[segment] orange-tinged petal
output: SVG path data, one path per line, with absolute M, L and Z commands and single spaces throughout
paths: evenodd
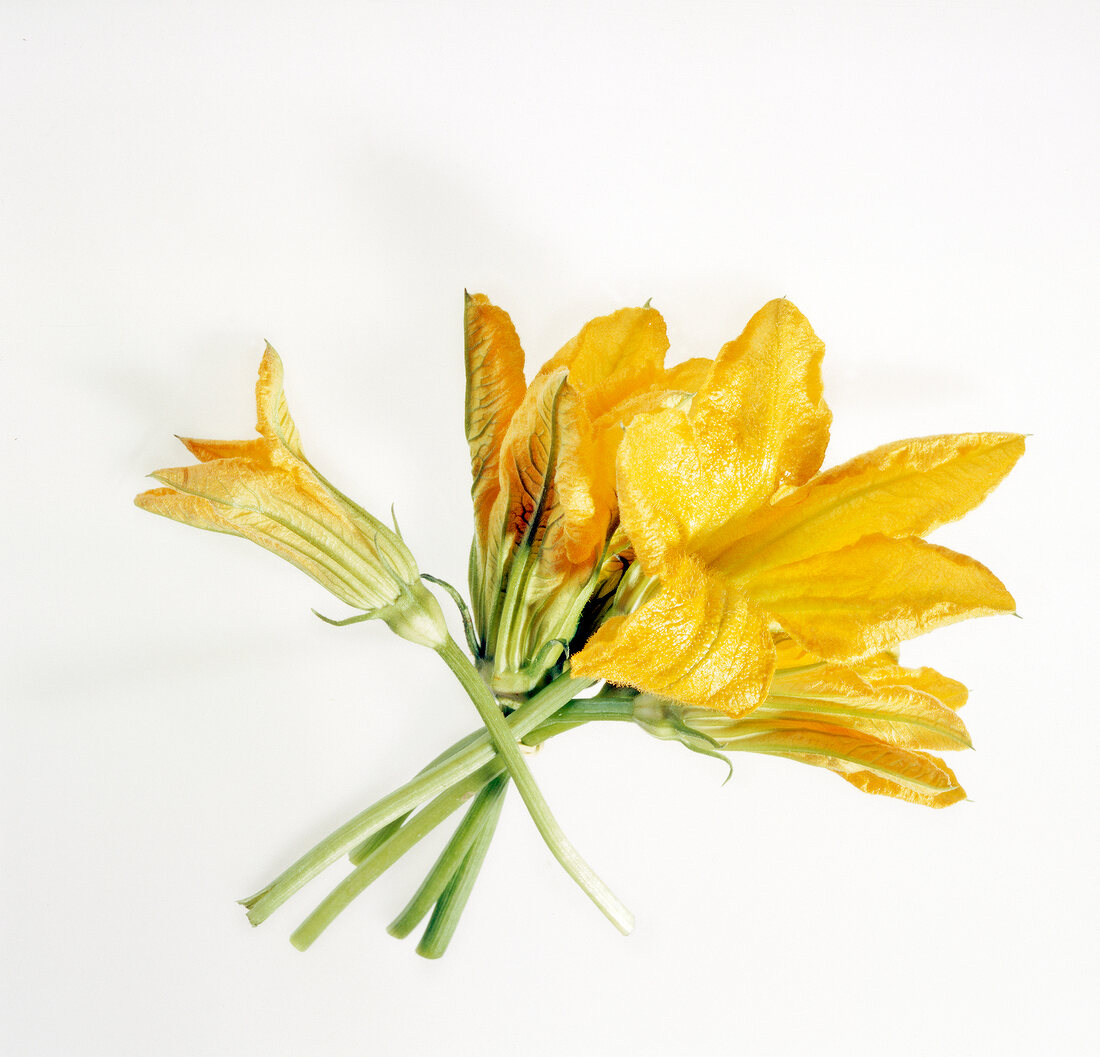
M 744 514 L 770 499 L 780 486 L 798 485 L 809 479 L 820 467 L 828 441 L 831 414 L 824 401 L 820 367 L 824 348 L 804 316 L 790 301 L 775 299 L 755 314 L 739 337 L 722 348 L 707 379 L 693 401 L 690 417 L 697 436 L 703 462 L 721 468 L 727 521 Z
M 826 722 L 867 735 L 899 747 L 927 750 L 950 750 L 971 747 L 968 732 L 956 713 L 929 694 L 899 683 L 890 683 L 886 677 L 875 685 L 850 668 L 829 664 L 812 669 L 777 673 L 767 699 L 758 711 L 761 716 L 799 718 Z
M 178 437 L 181 442 L 201 463 L 222 459 L 244 458 L 259 461 L 270 460 L 271 442 L 263 437 L 250 440 L 209 440 L 185 437 Z
M 795 722 L 788 724 L 753 717 L 737 721 L 737 735 L 729 740 L 719 738 L 726 751 L 748 751 L 786 757 L 804 763 L 829 769 L 864 792 L 885 795 L 931 807 L 944 807 L 964 799 L 966 795 L 950 768 L 940 759 L 922 752 L 897 747 L 841 729 Z
M 659 593 L 632 615 L 607 620 L 570 663 L 574 674 L 586 678 L 601 678 L 670 699 L 736 715 L 754 709 L 765 696 L 775 666 L 772 639 L 762 615 L 745 596 L 722 581 L 707 576 L 702 568 L 688 559 L 664 583 Z
M 504 527 L 503 540 L 524 541 L 536 551 L 545 550 L 544 560 L 559 567 L 595 562 L 608 530 L 606 505 L 598 504 L 593 493 L 591 436 L 581 406 L 564 370 L 533 380 L 505 435 L 501 451 L 500 490 L 491 515 L 491 525 Z
M 700 543 L 701 550 L 722 569 L 733 573 L 796 561 L 817 553 L 836 550 L 874 532 L 893 537 L 922 536 L 974 508 L 996 487 L 1023 453 L 1024 437 L 1012 433 L 976 433 L 919 438 L 885 445 L 823 473 L 770 507 L 764 507 L 745 524 L 724 527 Z
M 551 374 L 564 367 L 569 370 L 569 382 L 580 395 L 586 412 L 593 421 L 610 411 L 616 404 L 650 387 L 661 374 L 664 357 L 669 345 L 665 323 L 659 312 L 651 308 L 624 308 L 610 315 L 593 319 L 551 359 L 544 365 L 539 374 Z
M 512 417 L 522 401 L 525 390 L 523 351 L 511 320 L 506 312 L 494 305 L 483 294 L 467 295 L 465 305 L 465 346 L 466 384 L 465 427 L 470 451 L 473 482 L 471 491 L 473 500 L 476 538 L 484 545 L 491 509 L 499 491 L 499 459 L 502 442 Z
M 746 590 L 762 609 L 774 617 L 790 636 L 819 656 L 835 660 L 852 660 L 886 649 L 898 642 L 958 620 L 1015 609 L 1014 601 L 1002 584 L 989 570 L 971 558 L 917 539 L 892 540 L 882 536 L 869 536 L 845 548 L 759 573 L 747 582 Z

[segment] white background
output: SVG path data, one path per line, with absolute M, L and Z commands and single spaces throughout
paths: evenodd
M 526 1054 L 1082 1054 L 1096 1038 L 1097 949 L 1095 559 L 1098 11 L 1091 2 L 754 4 L 8 3 L 0 16 L 0 343 L 5 604 L 1 1052 L 20 1055 Z M 592 316 L 651 298 L 667 317 L 675 358 L 713 354 L 766 299 L 788 295 L 827 341 L 826 390 L 836 416 L 831 463 L 896 437 L 969 429 L 1015 429 L 1033 435 L 1020 468 L 978 512 L 935 538 L 987 562 L 1014 591 L 1021 615 L 959 625 L 907 646 L 903 661 L 934 664 L 969 683 L 975 751 L 952 760 L 972 799 L 942 813 L 860 794 L 827 773 L 769 758 L 741 757 L 726 788 L 720 766 L 618 726 L 562 738 L 534 761 L 538 779 L 573 841 L 639 917 L 635 935 L 621 939 L 555 866 L 513 795 L 451 952 L 430 964 L 383 932 L 436 853 L 428 847 L 369 890 L 305 956 L 286 937 L 339 874 L 339 867 L 255 931 L 234 902 L 475 724 L 473 711 L 436 659 L 371 624 L 332 630 L 308 611 L 341 611 L 314 583 L 257 548 L 150 517 L 130 505 L 148 470 L 189 461 L 171 435 L 249 436 L 254 373 L 266 337 L 282 352 L 290 402 L 312 459 L 345 490 L 380 514 L 393 502 L 422 568 L 461 584 L 469 536 L 459 313 L 464 286 L 509 308 L 535 366 Z

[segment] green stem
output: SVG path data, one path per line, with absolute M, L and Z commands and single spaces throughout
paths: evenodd
M 291 942 L 298 950 L 305 951 L 346 907 L 370 884 L 391 866 L 407 851 L 460 807 L 470 795 L 498 776 L 502 768 L 498 760 L 494 760 L 448 789 L 420 811 L 384 845 L 346 876 L 291 935 Z
M 482 789 L 428 875 L 404 910 L 388 927 L 387 931 L 396 938 L 404 938 L 412 931 L 439 900 L 490 818 L 494 826 L 509 780 L 502 774 Z
M 523 739 L 524 744 L 532 747 L 540 745 L 546 740 L 594 721 L 611 721 L 634 722 L 634 706 L 633 699 L 621 701 L 610 701 L 598 698 L 571 701 Z
M 353 865 L 359 865 L 399 830 L 413 812 L 409 811 L 388 823 L 349 852 L 349 859 Z M 484 731 L 475 731 L 459 741 L 434 759 L 418 773 L 418 777 L 451 758 L 484 736 Z
M 440 897 L 428 926 L 417 948 L 417 953 L 426 958 L 440 958 L 445 951 L 453 935 L 478 875 L 493 837 L 503 798 L 497 798 L 495 806 L 485 820 L 469 850 Z
M 449 637 L 437 651 L 455 674 L 475 705 L 536 826 L 548 847 L 566 871 L 621 933 L 628 934 L 633 927 L 633 916 L 583 859 L 568 840 L 539 790 L 516 741 L 516 732 L 510 728 L 495 698 L 474 667 L 454 641 Z
M 487 733 L 482 731 L 468 747 L 428 770 L 380 800 L 341 826 L 299 859 L 267 886 L 240 903 L 246 907 L 251 924 L 258 925 L 301 888 L 340 857 L 354 848 L 388 823 L 405 815 L 427 800 L 439 795 L 493 759 L 495 752 Z M 581 690 L 591 685 L 591 681 L 561 677 L 515 711 L 507 719 L 513 738 L 522 738 L 556 712 Z
M 348 859 L 353 866 L 358 866 L 368 858 L 397 833 L 414 812 L 409 811 L 383 826 L 355 847 L 349 852 Z

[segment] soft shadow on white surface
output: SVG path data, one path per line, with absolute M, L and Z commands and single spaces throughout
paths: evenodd
M 1081 1054 L 1095 1033 L 1095 709 L 1085 675 L 1094 562 L 1086 453 L 1095 445 L 1096 138 L 1090 134 L 1099 20 L 1091 4 L 769 5 L 743 2 L 681 5 L 315 4 L 10 5 L 0 58 L 7 165 L 0 177 L 0 362 L 4 369 L 5 586 L 3 788 L 4 1052 L 39 1055 L 514 1054 Z M 266 338 L 285 358 L 288 396 L 311 457 L 346 491 L 381 515 L 393 504 L 422 567 L 461 585 L 468 547 L 468 464 L 462 436 L 461 292 L 482 289 L 512 313 L 534 368 L 592 316 L 651 297 L 668 319 L 673 360 L 714 353 L 767 298 L 790 296 L 827 341 L 826 390 L 836 416 L 830 463 L 902 435 L 1011 428 L 1034 435 L 1018 471 L 978 512 L 935 538 L 988 563 L 1013 589 L 1021 616 L 952 627 L 906 647 L 906 662 L 936 665 L 972 686 L 966 717 L 978 749 L 952 760 L 972 799 L 942 813 L 858 795 L 831 775 L 772 759 L 740 758 L 725 788 L 720 767 L 629 730 L 582 731 L 535 757 L 536 775 L 569 836 L 639 917 L 637 933 L 622 940 L 561 874 L 512 795 L 478 887 L 448 957 L 429 965 L 383 932 L 435 855 L 430 847 L 381 880 L 304 956 L 286 938 L 335 878 L 327 875 L 256 931 L 235 904 L 325 832 L 413 772 L 476 722 L 439 663 L 376 627 L 325 628 L 308 611 L 340 608 L 309 580 L 256 548 L 145 516 L 130 505 L 149 470 L 188 461 L 172 434 L 247 437 L 255 369 Z

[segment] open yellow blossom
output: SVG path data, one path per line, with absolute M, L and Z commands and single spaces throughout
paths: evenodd
M 619 451 L 617 483 L 622 524 L 654 592 L 637 610 L 614 616 L 600 627 L 572 663 L 574 674 L 607 680 L 689 704 L 741 716 L 764 702 L 775 671 L 774 632 L 779 631 L 829 662 L 853 663 L 948 622 L 1014 609 L 1014 601 L 999 580 L 975 560 L 923 541 L 924 534 L 964 513 L 982 500 L 1011 468 L 1023 450 L 1022 436 L 994 433 L 931 437 L 886 445 L 819 475 L 831 417 L 823 401 L 820 368 L 823 347 L 803 315 L 789 301 L 777 300 L 758 311 L 739 338 L 723 347 L 689 408 L 639 415 L 628 427 Z
M 179 438 L 200 464 L 156 471 L 151 476 L 166 486 L 140 494 L 134 502 L 141 508 L 199 528 L 228 533 L 252 540 L 298 567 L 347 604 L 365 612 L 357 619 L 380 618 L 402 637 L 436 648 L 447 636 L 439 605 L 420 581 L 416 563 L 401 537 L 334 488 L 307 460 L 283 393 L 283 367 L 275 350 L 268 346 L 261 362 L 256 390 L 258 439 L 219 441 Z

